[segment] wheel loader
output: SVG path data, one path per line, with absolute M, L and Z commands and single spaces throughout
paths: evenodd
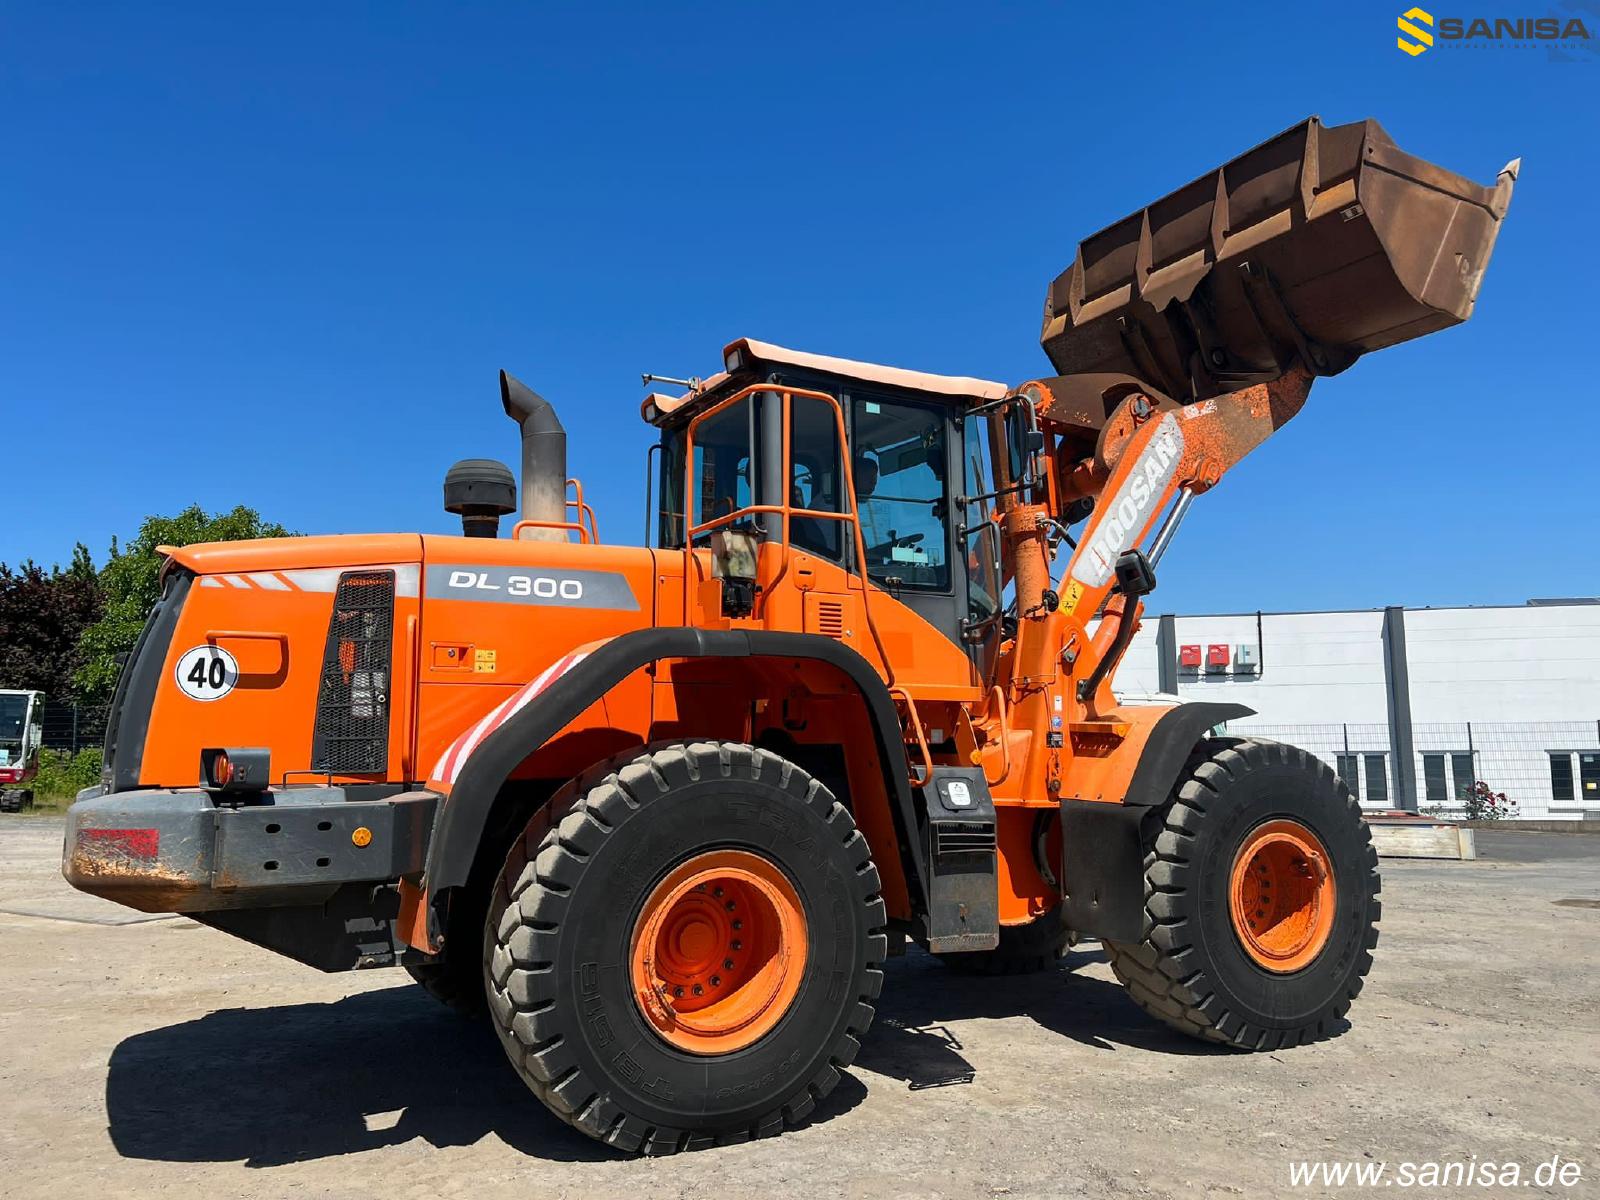
M 1337 1033 L 1372 963 L 1379 914 L 1377 861 L 1356 802 L 1330 768 L 1301 749 L 1219 730 L 1251 713 L 1233 703 L 1119 703 L 1112 684 L 1164 555 L 1191 504 L 1300 410 L 1316 377 L 1341 373 L 1366 353 L 1458 324 L 1470 314 L 1518 172 L 1514 162 L 1487 188 L 1400 151 L 1376 121 L 1326 126 L 1313 117 L 1084 240 L 1045 298 L 1041 343 L 1054 373 L 1016 386 L 833 358 L 742 337 L 725 347 L 719 371 L 644 398 L 642 416 L 659 433 L 648 459 L 645 545 L 603 544 L 594 512 L 565 468 L 565 432 L 551 403 L 502 372 L 501 403 L 521 429 L 521 486 L 500 462 L 467 459 L 450 470 L 443 495 L 464 533 L 326 536 L 167 548 L 162 591 L 115 690 L 101 784 L 78 797 L 65 830 L 64 875 L 75 887 L 147 912 L 174 912 L 324 971 L 400 966 L 442 1001 L 491 1025 L 529 1087 L 562 1119 L 618 1149 L 662 1153 L 771 1135 L 808 1118 L 868 1035 L 887 957 L 914 942 L 953 968 L 999 974 L 1050 968 L 1069 942 L 1096 940 L 1139 1007 L 1184 1034 L 1240 1050 L 1275 1050 Z

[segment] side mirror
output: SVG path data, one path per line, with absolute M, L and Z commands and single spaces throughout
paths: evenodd
M 1035 457 L 1045 446 L 1045 436 L 1038 427 L 1036 415 L 1032 403 L 1022 397 L 1016 397 L 1007 409 L 1005 422 L 1008 457 L 1012 482 L 1030 488 L 1036 483 Z

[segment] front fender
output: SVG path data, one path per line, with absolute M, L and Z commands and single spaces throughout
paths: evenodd
M 1138 752 L 1139 757 L 1121 802 L 1064 797 L 1061 802 L 1063 866 L 1062 924 L 1080 934 L 1134 943 L 1142 937 L 1144 914 L 1144 816 L 1168 799 L 1190 754 L 1208 730 L 1226 720 L 1252 715 L 1254 710 L 1236 703 L 1189 702 L 1174 706 L 1156 721 Z

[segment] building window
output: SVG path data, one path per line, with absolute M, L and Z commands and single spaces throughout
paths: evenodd
M 1367 803 L 1377 805 L 1387 804 L 1388 798 L 1386 755 L 1382 753 L 1363 754 L 1366 794 L 1365 798 Z
M 1464 802 L 1463 798 L 1475 785 L 1474 755 L 1471 751 L 1423 753 L 1424 794 L 1427 802 L 1436 806 L 1453 802 L 1459 804 Z M 1449 778 L 1447 782 L 1447 763 Z
M 1584 750 L 1549 751 L 1552 798 L 1553 802 L 1600 803 L 1600 751 Z M 1578 762 L 1574 772 L 1574 757 Z
M 1358 771 L 1358 755 L 1342 753 L 1336 756 L 1336 767 L 1337 773 L 1354 798 L 1360 800 L 1361 794 Z
M 1549 752 L 1552 799 L 1556 802 L 1575 802 L 1572 753 L 1567 751 L 1556 752 Z
M 1430 804 L 1443 805 L 1447 800 L 1445 755 L 1441 753 L 1424 753 L 1423 758 L 1424 792 L 1426 801 Z

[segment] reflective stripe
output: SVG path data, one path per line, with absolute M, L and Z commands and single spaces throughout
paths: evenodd
M 323 569 L 305 569 L 287 570 L 280 573 L 281 577 L 292 587 L 305 592 L 322 593 L 331 593 L 335 591 L 343 570 L 339 568 L 327 568 Z
M 440 757 L 429 779 L 445 784 L 454 784 L 469 757 L 500 725 L 520 711 L 559 678 L 587 658 L 592 651 L 587 647 L 558 660 L 533 680 L 505 699 L 454 741 Z
M 419 564 L 410 563 L 338 568 L 299 569 L 222 574 L 200 577 L 200 586 L 211 588 L 230 587 L 243 590 L 296 591 L 311 593 L 334 593 L 342 574 L 359 571 L 392 571 L 395 575 L 395 595 L 401 598 L 416 598 L 419 594 L 421 573 Z

